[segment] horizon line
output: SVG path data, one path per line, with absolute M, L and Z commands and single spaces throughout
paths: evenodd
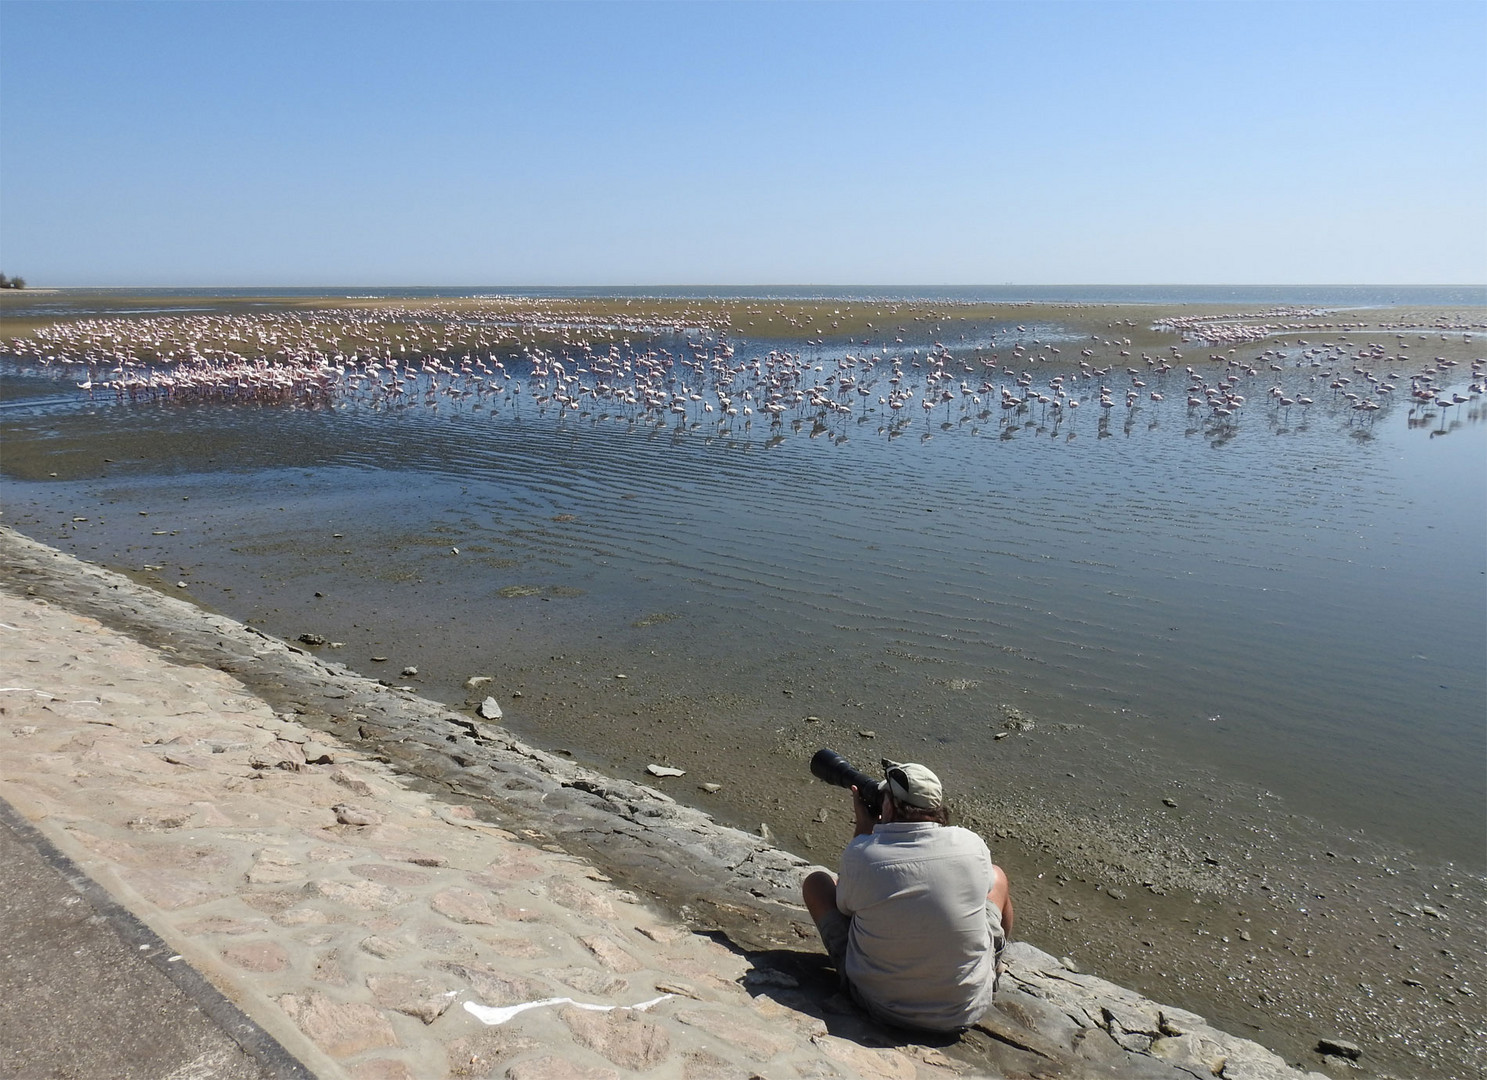
M 0 295 L 48 290 L 87 289 L 433 289 L 627 289 L 638 290 L 691 289 L 994 289 L 1058 288 L 1436 288 L 1487 289 L 1487 282 L 1302 282 L 1273 281 L 1257 282 L 1176 282 L 1172 281 L 1118 282 L 1083 281 L 1079 282 L 926 283 L 802 282 L 688 283 L 678 282 L 656 283 L 503 283 L 481 282 L 402 283 L 340 282 L 243 284 L 212 283 L 27 285 L 24 289 L 0 291 Z

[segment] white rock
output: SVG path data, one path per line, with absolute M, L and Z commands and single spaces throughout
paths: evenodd
M 654 776 L 661 777 L 675 777 L 685 775 L 685 770 L 659 765 L 653 763 L 647 765 L 646 771 Z
M 498 703 L 494 697 L 486 697 L 479 707 L 478 712 L 481 717 L 488 720 L 496 720 L 502 718 L 503 714 L 502 710 Z
M 339 804 L 331 808 L 339 824 L 354 826 L 372 826 L 381 824 L 384 818 L 378 813 L 368 809 L 356 807 L 344 804 Z

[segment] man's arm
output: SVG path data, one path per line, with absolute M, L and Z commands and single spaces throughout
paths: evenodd
M 851 788 L 853 795 L 854 823 L 854 836 L 870 835 L 878 821 L 864 803 L 855 785 Z M 887 820 L 886 813 L 890 801 L 885 798 L 884 803 L 885 816 L 882 820 Z
M 844 914 L 851 914 L 840 905 L 837 879 L 825 871 L 814 871 L 802 883 L 804 903 L 818 927 L 828 912 L 840 911 Z M 853 785 L 854 827 L 854 837 L 872 834 L 876 822 L 871 813 L 862 801 L 857 788 Z

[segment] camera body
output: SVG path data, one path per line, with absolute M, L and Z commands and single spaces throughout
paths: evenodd
M 878 779 L 858 771 L 840 754 L 830 749 L 822 748 L 815 753 L 810 762 L 811 773 L 819 779 L 847 789 L 857 787 L 857 795 L 875 819 L 881 816 L 884 794 L 884 783 Z

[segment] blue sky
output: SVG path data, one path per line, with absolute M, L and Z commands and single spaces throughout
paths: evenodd
M 39 285 L 1483 283 L 1487 272 L 1487 3 L 541 3 L 2 3 L 0 7 L 0 269 Z

